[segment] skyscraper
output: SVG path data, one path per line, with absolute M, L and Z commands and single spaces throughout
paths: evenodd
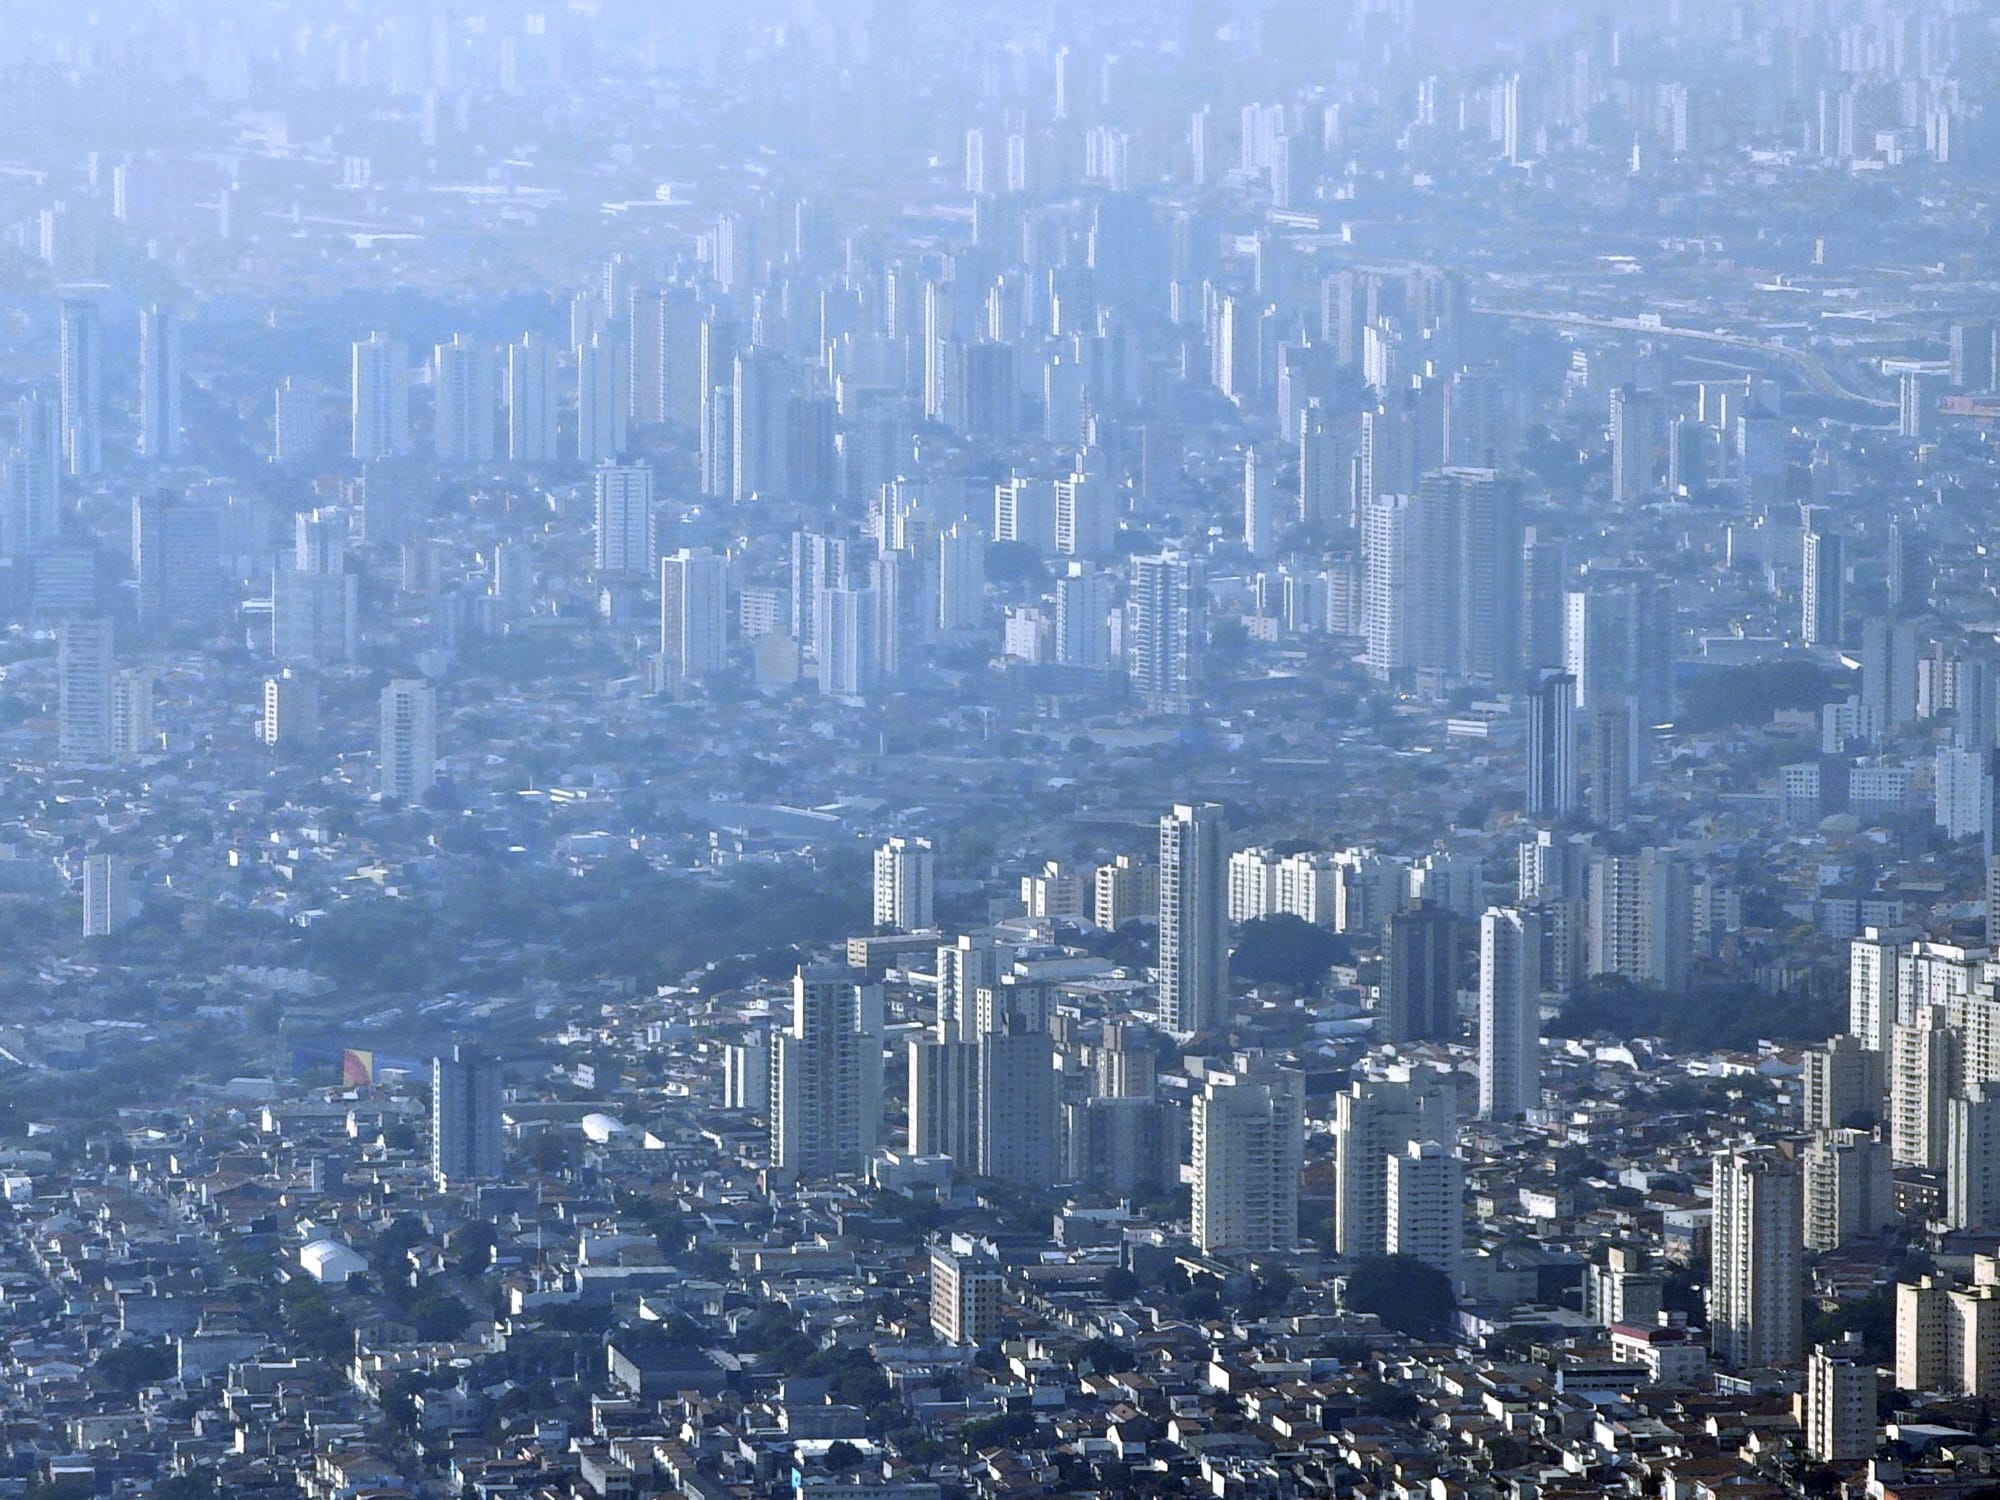
M 1036 1026 L 1033 1017 L 1008 1014 L 998 1017 L 999 1025 L 977 1037 L 977 1171 L 984 1177 L 1042 1187 L 1056 1180 L 1060 1168 L 1058 1078 L 1053 1041 L 1045 1024 Z
M 1384 495 L 1372 501 L 1364 514 L 1363 542 L 1366 567 L 1365 629 L 1370 674 L 1383 681 L 1403 681 L 1418 673 L 1511 687 L 1520 675 L 1521 657 L 1523 545 L 1518 484 L 1489 469 L 1449 468 L 1425 473 L 1414 496 Z
M 1202 635 L 1202 579 L 1200 565 L 1175 554 L 1133 558 L 1130 576 L 1130 637 L 1126 655 L 1133 689 L 1150 708 L 1171 713 L 1186 712 L 1192 706 L 1196 685 L 1196 656 Z
M 609 330 L 591 335 L 590 339 L 576 348 L 577 386 L 576 460 L 585 464 L 600 464 L 616 460 L 627 448 L 628 397 L 626 387 L 629 371 L 623 349 Z
M 492 349 L 461 334 L 435 347 L 433 359 L 434 404 L 433 441 L 435 455 L 441 464 L 488 464 L 495 458 L 495 365 Z
M 1229 1023 L 1228 955 L 1226 921 L 1228 830 L 1222 807 L 1212 804 L 1177 804 L 1160 822 L 1158 1005 L 1162 1023 L 1169 1031 L 1182 1035 L 1225 1030 Z
M 60 312 L 59 380 L 61 452 L 64 474 L 79 479 L 95 476 L 103 468 L 103 339 L 101 313 L 93 294 L 80 290 L 63 295 Z
M 1801 639 L 1806 646 L 1838 646 L 1844 637 L 1844 540 L 1822 507 L 1805 506 L 1801 542 L 1802 552 Z
M 1560 819 L 1575 811 L 1579 800 L 1579 755 L 1575 701 L 1575 679 L 1565 672 L 1546 672 L 1528 696 L 1526 737 L 1527 783 L 1526 811 L 1531 818 Z
M 91 762 L 109 760 L 113 750 L 112 681 L 114 670 L 112 621 L 105 618 L 68 618 L 58 624 L 58 757 L 64 762 Z
M 1804 1408 L 1805 1448 L 1808 1455 L 1821 1464 L 1853 1463 L 1874 1457 L 1878 1444 L 1876 1361 L 1861 1349 L 1859 1333 L 1850 1333 L 1842 1344 L 1816 1345 L 1808 1359 Z
M 431 1161 L 433 1173 L 441 1187 L 456 1188 L 470 1181 L 499 1178 L 503 1173 L 500 1067 L 498 1061 L 465 1044 L 455 1044 L 450 1055 L 433 1057 L 431 1103 Z
M 1333 1121 L 1334 1162 L 1336 1171 L 1333 1244 L 1336 1255 L 1349 1259 L 1388 1253 L 1388 1162 L 1415 1140 L 1452 1144 L 1456 1133 L 1456 1092 L 1447 1073 L 1428 1067 L 1398 1069 L 1388 1077 L 1359 1077 L 1334 1098 Z
M 1304 1081 L 1299 1071 L 1258 1062 L 1243 1072 L 1211 1076 L 1192 1104 L 1192 1232 L 1203 1253 L 1290 1250 L 1298 1240 L 1298 1191 L 1303 1149 Z
M 1795 1365 L 1803 1355 L 1803 1271 L 1802 1178 L 1798 1162 L 1775 1146 L 1736 1146 L 1717 1153 L 1713 1159 L 1713 1221 L 1709 1322 L 1714 1353 L 1737 1370 Z
M 1439 902 L 1423 901 L 1391 912 L 1384 919 L 1379 1004 L 1381 1039 L 1387 1042 L 1454 1041 L 1459 1031 L 1457 1000 L 1457 919 L 1451 908 Z
M 554 461 L 558 452 L 558 433 L 554 349 L 543 334 L 528 332 L 507 348 L 507 378 L 508 456 L 515 464 L 541 464 Z
M 661 560 L 660 641 L 663 687 L 676 688 L 721 670 L 726 663 L 726 641 L 728 560 L 705 549 L 693 550 L 683 548 Z
M 317 742 L 320 728 L 317 683 L 313 677 L 295 668 L 287 667 L 265 679 L 258 734 L 261 743 L 274 750 L 307 746 Z
M 1543 936 L 1541 915 L 1532 911 L 1493 906 L 1482 915 L 1480 938 L 1478 1077 L 1481 1117 L 1506 1120 L 1541 1107 L 1540 1007 Z
M 792 1025 L 776 1034 L 772 1076 L 772 1165 L 800 1180 L 861 1172 L 879 1140 L 882 1090 L 881 991 L 844 966 L 803 967 L 795 974 Z
M 1587 711 L 1611 699 L 1629 699 L 1642 728 L 1668 722 L 1674 718 L 1673 666 L 1679 633 L 1672 581 L 1641 569 L 1592 567 L 1580 588 L 1567 593 L 1565 605 L 1563 669 L 1576 679 L 1578 707 Z
M 934 926 L 933 897 L 935 856 L 929 839 L 894 835 L 875 850 L 873 865 L 873 910 L 875 927 L 906 932 L 928 930 Z
M 594 567 L 600 574 L 644 578 L 652 572 L 655 540 L 654 511 L 654 475 L 650 463 L 621 464 L 607 461 L 599 463 L 594 472 Z
M 84 899 L 83 936 L 87 938 L 109 937 L 131 920 L 136 906 L 131 891 L 130 869 L 125 857 L 113 854 L 92 854 L 83 861 L 83 891 Z
M 380 788 L 382 797 L 408 803 L 418 802 L 436 783 L 436 692 L 429 683 L 418 679 L 397 679 L 383 689 L 380 701 Z
M 938 585 L 939 629 L 950 634 L 978 629 L 983 620 L 985 605 L 985 577 L 984 564 L 986 537 L 969 522 L 960 520 L 938 535 Z
M 220 516 L 214 504 L 194 501 L 169 490 L 136 496 L 132 509 L 133 568 L 137 585 L 136 602 L 139 625 L 149 632 L 185 627 L 204 628 L 219 624 L 224 608 Z
M 402 344 L 377 331 L 352 346 L 350 391 L 351 407 L 351 455 L 363 462 L 404 454 L 409 450 L 408 356 Z
M 1261 473 L 1258 456 L 1254 447 L 1245 450 L 1243 470 L 1243 538 L 1245 546 L 1254 560 L 1263 560 L 1274 556 L 1277 548 L 1278 512 L 1279 501 L 1269 476 Z
M 1617 974 L 1637 983 L 1653 984 L 1670 993 L 1684 993 L 1692 954 L 1692 880 L 1686 863 L 1669 850 L 1648 849 L 1636 854 L 1602 855 L 1591 862 L 1588 880 L 1588 965 L 1590 974 Z
M 1628 384 L 1613 388 L 1610 399 L 1612 504 L 1622 507 L 1634 506 L 1645 499 L 1654 486 L 1654 429 L 1657 422 L 1656 407 L 1650 395 Z
M 815 626 L 813 632 L 819 690 L 830 697 L 862 698 L 875 691 L 881 680 L 883 663 L 879 601 L 876 589 L 843 584 L 821 590 L 814 603 Z
M 141 313 L 139 359 L 140 453 L 153 462 L 170 461 L 179 455 L 182 444 L 182 385 L 179 320 L 172 310 L 153 305 Z
M 1463 1241 L 1464 1162 L 1448 1145 L 1435 1141 L 1412 1141 L 1388 1158 L 1386 1178 L 1386 1252 L 1422 1261 L 1457 1281 Z
M 5 455 L 4 474 L 0 474 L 0 556 L 17 557 L 58 536 L 60 516 L 58 493 L 59 477 L 63 470 L 61 433 L 57 407 L 44 391 L 30 389 L 16 402 L 16 443 Z

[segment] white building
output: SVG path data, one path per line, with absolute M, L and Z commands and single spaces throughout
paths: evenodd
M 409 449 L 408 355 L 403 345 L 378 331 L 352 345 L 350 393 L 351 405 L 351 456 L 364 462 L 406 453 Z
M 1806 1452 L 1821 1464 L 1848 1463 L 1873 1457 L 1878 1443 L 1876 1366 L 1858 1349 L 1858 1335 L 1849 1334 L 1850 1343 L 1837 1346 L 1816 1345 L 1808 1360 L 1803 1422 Z
M 1717 1356 L 1739 1370 L 1794 1365 L 1803 1357 L 1803 1225 L 1802 1176 L 1798 1162 L 1772 1146 L 1726 1148 L 1713 1157 L 1712 1263 L 1708 1310 L 1712 1344 Z
M 115 668 L 111 620 L 104 618 L 67 618 L 58 624 L 58 756 L 64 762 L 91 762 L 109 760 L 114 750 L 112 683 Z
M 652 573 L 655 541 L 654 518 L 654 473 L 649 463 L 621 464 L 606 461 L 598 464 L 594 472 L 594 543 L 593 566 L 599 574 L 645 577 Z
M 1226 1028 L 1229 1018 L 1227 915 L 1228 829 L 1221 806 L 1210 804 L 1178 804 L 1160 821 L 1158 1002 L 1161 1022 L 1170 1031 L 1184 1036 Z
M 418 679 L 397 679 L 383 689 L 380 701 L 380 795 L 406 803 L 417 803 L 435 785 L 437 754 L 435 691 L 429 683 Z
M 774 1037 L 771 1114 L 772 1165 L 797 1179 L 815 1179 L 862 1172 L 879 1142 L 883 1085 L 881 988 L 860 982 L 855 971 L 842 967 L 801 968 L 795 976 L 792 1023 Z
M 496 455 L 496 397 L 495 360 L 491 347 L 471 341 L 461 334 L 435 347 L 433 355 L 433 448 L 441 464 L 489 464 Z
M 660 649 L 663 686 L 674 687 L 694 682 L 721 670 L 727 661 L 728 560 L 705 549 L 682 549 L 662 558 L 660 585 Z
M 1533 911 L 1494 907 L 1483 913 L 1480 934 L 1478 1072 L 1480 1115 L 1488 1119 L 1514 1119 L 1541 1106 L 1540 1014 L 1542 939 L 1542 918 Z
M 1304 1080 L 1296 1070 L 1256 1064 L 1241 1072 L 1212 1076 L 1192 1104 L 1192 1225 L 1195 1241 L 1205 1253 L 1292 1249 L 1298 1238 L 1298 1187 L 1303 1154 Z
M 1386 1236 L 1388 1253 L 1419 1259 L 1457 1280 L 1462 1252 L 1464 1164 L 1461 1158 L 1444 1144 L 1434 1141 L 1414 1141 L 1387 1159 Z
M 875 850 L 873 868 L 873 917 L 875 928 L 909 932 L 928 930 L 934 927 L 934 852 L 929 839 L 893 836 Z
M 1388 1161 L 1416 1141 L 1452 1143 L 1456 1132 L 1456 1094 L 1448 1075 L 1430 1067 L 1399 1069 L 1384 1078 L 1359 1078 L 1334 1099 L 1333 1141 L 1336 1176 L 1333 1244 L 1336 1254 L 1351 1259 L 1388 1252 Z
M 129 864 L 118 855 L 100 854 L 86 857 L 83 864 L 84 907 L 83 934 L 86 938 L 108 937 L 125 925 L 137 912 L 131 889 Z

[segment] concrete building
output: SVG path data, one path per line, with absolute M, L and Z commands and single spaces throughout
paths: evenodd
M 449 1056 L 439 1055 L 432 1062 L 431 1119 L 431 1167 L 440 1186 L 455 1188 L 470 1181 L 499 1178 L 503 1172 L 500 1071 L 498 1061 L 463 1043 L 454 1046 Z
M 1178 804 L 1160 820 L 1158 989 L 1160 1021 L 1168 1030 L 1183 1036 L 1225 1029 L 1229 1022 L 1228 952 L 1226 919 L 1228 828 L 1221 806 L 1212 804 Z
M 1713 1212 L 1709 1317 L 1712 1347 L 1718 1357 L 1739 1370 L 1795 1365 L 1803 1358 L 1803 1196 L 1800 1163 L 1775 1146 L 1739 1146 L 1723 1150 L 1713 1157 Z
M 1303 1153 L 1304 1079 L 1300 1072 L 1256 1062 L 1241 1071 L 1212 1076 L 1192 1104 L 1192 1227 L 1195 1241 L 1205 1253 L 1290 1249 L 1297 1243 L 1299 1182 Z
M 1000 1329 L 1002 1278 L 997 1264 L 979 1255 L 933 1245 L 929 1253 L 930 1329 L 943 1342 L 955 1345 L 980 1345 L 996 1338 Z
M 407 803 L 420 802 L 436 783 L 437 744 L 436 693 L 429 683 L 419 679 L 397 679 L 386 686 L 381 693 L 379 763 L 381 796 Z
M 1389 1254 L 1408 1256 L 1422 1261 L 1458 1280 L 1464 1233 L 1464 1162 L 1448 1146 L 1436 1141 L 1414 1141 L 1388 1158 L 1386 1176 L 1386 1246 Z
M 1480 934 L 1478 1078 L 1480 1115 L 1487 1119 L 1514 1119 L 1541 1106 L 1540 1008 L 1543 940 L 1543 920 L 1538 912 L 1496 907 L 1482 915 Z
M 876 849 L 873 858 L 873 920 L 876 928 L 907 932 L 925 931 L 934 927 L 935 855 L 929 839 L 894 835 Z
M 799 1180 L 860 1173 L 879 1142 L 882 1098 L 881 987 L 860 982 L 857 972 L 841 966 L 802 967 L 795 976 L 791 1025 L 774 1036 L 771 1119 L 773 1167 Z

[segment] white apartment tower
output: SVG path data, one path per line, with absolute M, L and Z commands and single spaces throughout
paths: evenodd
M 873 912 L 875 928 L 909 932 L 934 928 L 934 885 L 935 855 L 928 839 L 897 835 L 890 838 L 875 850 L 873 869 Z
M 1708 1307 L 1712 1346 L 1717 1356 L 1740 1370 L 1798 1364 L 1803 1355 L 1803 1215 L 1802 1176 L 1798 1162 L 1775 1146 L 1745 1146 L 1726 1149 L 1713 1157 L 1712 1265 Z
M 795 976 L 792 1023 L 774 1037 L 771 1114 L 772 1166 L 800 1180 L 861 1172 L 879 1141 L 883 1081 L 880 988 L 860 981 L 855 971 L 842 967 L 801 968 Z
M 1289 1069 L 1255 1065 L 1240 1073 L 1212 1076 L 1192 1106 L 1193 1235 L 1203 1252 L 1289 1250 L 1298 1238 L 1298 1191 L 1303 1152 L 1304 1075 Z
M 1480 934 L 1478 1075 L 1480 1115 L 1488 1119 L 1514 1119 L 1541 1106 L 1540 1020 L 1542 919 L 1537 912 L 1492 906 L 1482 916 Z
M 1182 1036 L 1225 1029 L 1229 1021 L 1228 957 L 1226 920 L 1228 828 L 1221 806 L 1212 804 L 1177 804 L 1160 822 L 1158 993 L 1162 1025 Z
M 380 701 L 380 780 L 382 797 L 409 803 L 418 802 L 435 785 L 437 753 L 435 689 L 420 679 L 397 679 L 383 689 Z
M 406 453 L 409 448 L 408 358 L 404 346 L 378 331 L 352 345 L 350 394 L 351 402 L 351 456 L 365 462 Z

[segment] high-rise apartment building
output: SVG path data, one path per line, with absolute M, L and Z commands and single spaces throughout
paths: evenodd
M 1776 1146 L 1739 1146 L 1723 1150 L 1713 1157 L 1713 1217 L 1709 1322 L 1713 1349 L 1717 1356 L 1739 1370 L 1796 1365 L 1803 1356 L 1803 1179 L 1798 1161 Z
M 1850 1241 L 1878 1236 L 1884 1227 L 1898 1219 L 1893 1200 L 1890 1151 L 1877 1132 L 1857 1129 L 1817 1130 L 1802 1154 L 1806 1246 L 1821 1253 L 1832 1252 Z
M 92 854 L 83 860 L 83 892 L 84 898 L 83 935 L 87 938 L 109 937 L 130 921 L 136 909 L 132 893 L 130 868 L 126 858 L 113 854 Z
M 1560 819 L 1573 813 L 1580 803 L 1579 751 L 1574 679 L 1565 673 L 1546 672 L 1527 696 L 1526 751 L 1527 796 L 1525 809 L 1531 818 Z
M 109 760 L 113 752 L 112 684 L 115 668 L 112 621 L 101 618 L 68 618 L 58 624 L 58 759 L 67 762 L 96 762 Z
M 1127 667 L 1134 691 L 1151 709 L 1180 714 L 1192 707 L 1197 685 L 1197 659 L 1203 632 L 1203 582 L 1200 564 L 1173 554 L 1133 558 L 1129 583 L 1129 634 L 1126 650 Z
M 439 1186 L 455 1188 L 472 1181 L 503 1176 L 500 1064 L 498 1060 L 464 1044 L 456 1044 L 449 1055 L 433 1057 L 431 1101 L 431 1166 Z
M 609 330 L 596 333 L 575 349 L 577 409 L 575 444 L 577 462 L 599 464 L 616 461 L 627 449 L 629 401 L 627 387 L 629 372 L 624 350 Z
M 1304 1081 L 1301 1073 L 1259 1062 L 1238 1073 L 1212 1076 L 1192 1104 L 1192 1214 L 1194 1239 L 1205 1253 L 1290 1249 L 1298 1239 L 1298 1191 L 1303 1152 Z
M 1388 1253 L 1388 1162 L 1413 1142 L 1430 1141 L 1450 1146 L 1456 1135 L 1456 1091 L 1448 1075 L 1434 1068 L 1400 1069 L 1387 1077 L 1359 1078 L 1334 1098 L 1333 1142 L 1336 1177 L 1333 1246 L 1336 1254 L 1348 1260 Z
M 1543 924 L 1539 912 L 1494 906 L 1482 915 L 1480 930 L 1478 1078 L 1480 1113 L 1484 1119 L 1512 1119 L 1541 1106 L 1540 1001 L 1542 986 Z
M 433 359 L 433 448 L 439 463 L 450 465 L 491 463 L 496 455 L 496 392 L 495 361 L 492 349 L 461 334 L 435 347 Z
M 662 558 L 660 588 L 660 646 L 663 686 L 676 689 L 722 670 L 727 658 L 728 560 L 705 549 L 682 549 Z
M 141 312 L 139 358 L 139 453 L 154 463 L 175 460 L 182 450 L 182 375 L 179 319 L 173 310 L 155 305 Z
M 351 457 L 366 462 L 408 453 L 410 445 L 409 430 L 408 355 L 403 345 L 378 331 L 352 345 L 350 379 Z
M 1463 1242 L 1464 1162 L 1448 1145 L 1434 1141 L 1413 1141 L 1388 1158 L 1386 1176 L 1386 1247 L 1389 1253 L 1419 1260 L 1458 1280 Z
M 655 552 L 654 471 L 648 463 L 623 464 L 606 461 L 598 464 L 593 473 L 594 527 L 593 567 L 601 574 L 644 578 L 653 572 Z
M 876 848 L 873 861 L 873 918 L 876 928 L 907 932 L 928 930 L 934 927 L 934 888 L 935 856 L 931 842 L 921 837 L 893 836 Z
M 1391 1042 L 1450 1041 L 1458 1037 L 1458 916 L 1442 902 L 1422 901 L 1389 913 L 1384 921 L 1378 1010 L 1382 1040 Z
M 1228 830 L 1222 807 L 1212 804 L 1177 804 L 1160 822 L 1158 1002 L 1162 1025 L 1180 1036 L 1225 1029 L 1229 1022 L 1228 948 L 1226 919 Z
M 1845 585 L 1844 539 L 1823 508 L 1811 506 L 1804 508 L 1801 536 L 1801 639 L 1806 646 L 1839 646 L 1845 631 L 1844 591 Z
M 795 977 L 791 1025 L 774 1036 L 771 1122 L 773 1167 L 800 1180 L 860 1173 L 879 1142 L 882 1094 L 881 987 L 864 983 L 855 971 L 843 967 L 819 966 L 799 969 Z
M 1806 1454 L 1821 1464 L 1853 1463 L 1874 1457 L 1878 1444 L 1876 1363 L 1859 1348 L 1859 1334 L 1850 1334 L 1846 1343 L 1815 1346 L 1808 1360 L 1803 1408 Z
M 559 453 L 557 383 L 554 347 L 543 334 L 529 332 L 507 347 L 506 390 L 508 457 L 514 464 L 545 464 L 555 461 Z
M 435 786 L 437 753 L 436 699 L 434 687 L 420 679 L 397 679 L 388 684 L 381 693 L 379 759 L 381 796 L 408 804 L 418 802 Z
M 60 450 L 63 473 L 72 479 L 88 479 L 103 469 L 103 336 L 101 312 L 93 294 L 80 290 L 64 295 L 61 303 L 58 383 L 60 415 Z

